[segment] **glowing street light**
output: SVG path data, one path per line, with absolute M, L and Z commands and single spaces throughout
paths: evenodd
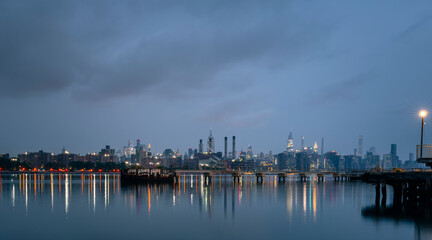
M 421 137 L 420 154 L 420 158 L 422 158 L 423 148 L 423 133 L 424 123 L 424 119 L 427 115 L 427 111 L 425 110 L 421 110 L 419 113 L 419 115 L 422 119 L 421 130 Z

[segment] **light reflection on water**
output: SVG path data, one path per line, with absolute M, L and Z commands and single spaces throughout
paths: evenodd
M 24 239 L 30 237 L 56 239 L 60 234 L 62 239 L 74 239 L 84 236 L 111 239 L 122 239 L 128 237 L 145 237 L 184 239 L 252 239 L 291 238 L 314 239 L 319 238 L 348 239 L 389 239 L 427 239 L 421 236 L 428 236 L 429 228 L 411 221 L 362 217 L 362 209 L 375 203 L 374 186 L 356 182 L 334 182 L 328 177 L 324 183 L 313 180 L 301 183 L 295 176 L 290 176 L 285 183 L 278 182 L 276 176 L 267 176 L 262 184 L 257 184 L 254 176 L 243 176 L 239 183 L 234 183 L 230 175 L 215 175 L 210 183 L 206 183 L 201 175 L 193 174 L 183 175 L 178 183 L 171 185 L 121 185 L 119 174 L 43 174 L 25 173 L 23 174 L 0 174 L 0 239 Z M 50 226 L 49 234 L 43 230 Z

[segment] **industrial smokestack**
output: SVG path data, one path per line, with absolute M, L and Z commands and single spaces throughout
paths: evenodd
M 321 155 L 323 155 L 324 151 L 324 138 L 322 138 L 321 151 Z
M 233 138 L 232 142 L 233 140 L 232 145 L 232 151 L 233 159 L 236 159 L 236 155 L 235 144 L 235 136 L 233 136 Z
M 199 148 L 199 153 L 203 153 L 203 143 L 202 139 L 200 139 Z
M 225 160 L 228 159 L 227 152 L 227 137 L 225 137 L 224 140 L 225 141 L 224 144 L 224 158 Z

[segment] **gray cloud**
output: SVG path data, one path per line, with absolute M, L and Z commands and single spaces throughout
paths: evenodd
M 164 5 L 151 2 L 130 2 L 123 4 L 115 2 L 65 2 L 37 1 L 19 3 L 11 1 L 2 3 L 0 15 L 2 19 L 0 38 L 4 40 L 0 48 L 0 89 L 2 96 L 19 98 L 47 94 L 67 89 L 75 96 L 81 99 L 100 100 L 151 92 L 154 87 L 161 86 L 183 89 L 196 89 L 200 92 L 207 83 L 214 81 L 225 81 L 217 78 L 218 73 L 238 66 L 245 62 L 253 64 L 257 67 L 265 67 L 260 60 L 266 58 L 269 63 L 276 61 L 285 62 L 295 59 L 305 50 L 309 48 L 323 32 L 317 23 L 312 20 L 307 21 L 283 7 L 284 1 L 265 4 L 259 2 L 241 1 L 234 3 L 216 1 L 205 5 L 194 2 L 179 4 L 171 2 Z
M 375 75 L 376 70 L 372 70 L 359 74 L 351 78 L 333 83 L 327 85 L 317 90 L 315 93 L 311 94 L 312 97 L 307 99 L 307 104 L 324 104 L 334 102 L 342 103 L 351 102 L 355 101 L 360 99 L 362 95 L 362 91 L 359 91 L 366 85 L 372 82 L 377 80 L 376 73 Z

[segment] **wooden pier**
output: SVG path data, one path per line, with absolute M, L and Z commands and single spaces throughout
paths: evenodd
M 398 204 L 401 202 L 410 201 L 410 202 L 414 201 L 427 202 L 431 201 L 432 193 L 432 171 L 425 171 L 421 172 L 373 172 L 367 173 L 363 175 L 363 182 L 374 184 L 376 188 L 376 200 L 378 203 L 382 193 L 383 199 L 386 199 L 386 186 L 388 185 L 393 188 L 394 196 L 394 203 Z

